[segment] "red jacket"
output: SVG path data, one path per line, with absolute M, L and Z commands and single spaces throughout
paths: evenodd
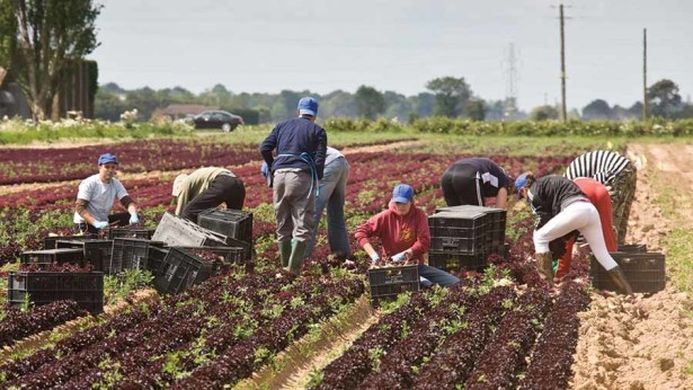
M 357 227 L 355 234 L 358 244 L 362 247 L 369 242 L 369 237 L 378 237 L 382 243 L 380 253 L 381 257 L 394 255 L 411 248 L 413 253 L 412 260 L 416 260 L 422 265 L 424 261 L 423 254 L 428 252 L 430 245 L 430 235 L 427 216 L 425 212 L 415 206 L 413 202 L 408 214 L 401 216 L 396 213 L 396 207 L 394 203 L 389 203 L 389 208 L 370 218 L 364 223 Z

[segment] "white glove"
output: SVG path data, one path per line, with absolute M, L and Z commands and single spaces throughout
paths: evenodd
M 376 263 L 380 260 L 380 256 L 376 253 L 374 252 L 373 254 L 369 255 L 372 263 Z
M 108 222 L 104 221 L 100 221 L 96 220 L 98 221 L 94 221 L 92 225 L 97 229 L 101 229 L 105 228 L 109 225 Z
M 391 258 L 393 262 L 400 262 L 405 259 L 406 255 L 406 251 L 403 251 L 392 256 Z
M 129 220 L 129 224 L 135 224 L 139 223 L 139 219 L 137 213 L 132 213 Z

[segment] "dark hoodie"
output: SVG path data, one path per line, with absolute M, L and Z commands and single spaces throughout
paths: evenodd
M 406 215 L 401 216 L 396 213 L 396 206 L 393 202 L 389 204 L 389 208 L 370 218 L 364 223 L 357 227 L 355 237 L 362 248 L 368 242 L 370 237 L 378 237 L 383 244 L 379 255 L 389 257 L 411 248 L 413 252 L 413 259 L 423 264 L 423 254 L 428 252 L 430 245 L 430 235 L 427 214 L 412 203 L 410 210 Z

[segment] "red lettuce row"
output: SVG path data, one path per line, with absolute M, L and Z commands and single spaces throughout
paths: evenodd
M 568 382 L 572 376 L 573 354 L 577 344 L 579 321 L 577 313 L 585 308 L 589 302 L 589 297 L 586 291 L 586 286 L 577 282 L 569 281 L 562 286 L 560 294 L 552 310 L 547 317 L 543 332 L 533 349 L 528 367 L 524 378 L 520 381 L 519 388 L 524 389 L 560 389 L 567 388 Z
M 414 379 L 418 374 L 418 370 L 423 360 L 432 354 L 447 335 L 464 326 L 467 311 L 476 301 L 478 297 L 469 294 L 469 290 L 458 286 L 445 290 L 447 293 L 435 307 L 417 323 L 413 326 L 408 336 L 395 345 L 380 361 L 378 370 L 372 371 L 358 387 L 365 389 L 378 389 L 411 388 Z M 429 297 L 434 297 L 435 293 L 429 293 Z
M 516 374 L 525 368 L 525 357 L 530 350 L 543 323 L 544 318 L 551 305 L 551 300 L 547 291 L 543 289 L 531 289 L 523 294 L 517 301 L 513 308 L 504 316 L 494 334 L 494 338 L 488 343 L 476 362 L 476 367 L 465 383 L 464 389 L 503 389 L 515 387 Z
M 0 323 L 0 347 L 9 346 L 13 345 L 16 341 L 28 336 L 33 335 L 84 315 L 89 314 L 85 310 L 81 309 L 75 301 L 67 300 L 69 301 L 59 301 L 33 308 L 25 312 L 13 307 L 5 307 L 5 317 Z
M 420 375 L 415 378 L 413 385 L 413 389 L 431 389 L 454 388 L 456 384 L 464 382 L 470 374 L 479 355 L 492 335 L 493 330 L 505 312 L 504 307 L 513 302 L 514 294 L 513 288 L 506 287 L 498 287 L 481 297 L 468 313 L 465 328 L 447 338 L 427 363 L 422 366 Z

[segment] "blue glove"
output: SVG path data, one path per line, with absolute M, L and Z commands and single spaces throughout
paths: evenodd
M 129 220 L 129 224 L 137 224 L 139 223 L 139 219 L 137 213 L 132 213 Z
M 94 221 L 92 225 L 97 229 L 103 229 L 109 226 L 108 222 L 104 221 L 100 221 L 96 220 L 98 221 Z
M 263 162 L 261 168 L 261 173 L 264 178 L 267 178 L 269 174 L 269 170 L 268 165 L 266 162 Z
M 406 251 L 403 251 L 392 256 L 391 258 L 393 262 L 400 262 L 405 259 L 406 253 Z
M 376 263 L 380 260 L 380 256 L 376 253 L 374 253 L 370 255 L 371 261 L 372 263 Z

